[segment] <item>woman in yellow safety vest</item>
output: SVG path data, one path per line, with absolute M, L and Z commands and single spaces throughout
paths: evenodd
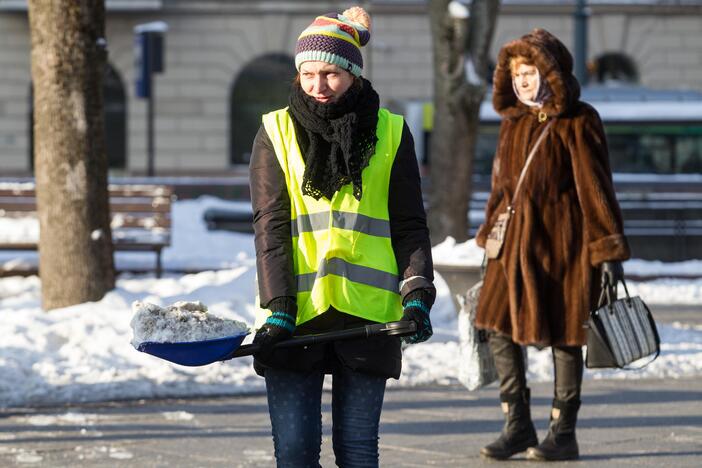
M 433 334 L 429 314 L 435 295 L 429 235 L 422 201 L 419 172 L 411 133 L 401 117 L 379 107 L 379 96 L 361 75 L 363 63 L 360 50 L 370 37 L 370 17 L 361 7 L 354 7 L 341 14 L 332 13 L 317 17 L 300 35 L 296 45 L 297 76 L 291 90 L 288 107 L 266 114 L 253 146 L 250 173 L 257 262 L 259 303 L 265 318 L 253 341 L 263 347 L 254 360 L 255 371 L 265 377 L 277 466 L 319 467 L 321 439 L 321 393 L 325 373 L 332 375 L 333 448 L 338 466 L 378 466 L 378 427 L 387 378 L 399 378 L 401 367 L 401 345 L 397 337 L 381 337 L 332 343 L 296 349 L 274 350 L 273 344 L 293 336 L 320 333 L 403 319 L 417 322 L 417 332 L 404 340 L 413 343 L 424 341 Z

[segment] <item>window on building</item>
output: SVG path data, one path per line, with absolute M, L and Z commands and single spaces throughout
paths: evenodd
M 634 84 L 639 83 L 639 77 L 638 68 L 633 59 L 624 53 L 616 52 L 607 52 L 594 59 L 589 65 L 590 82 L 601 84 L 615 84 L 619 83 Z
M 488 84 L 492 85 L 493 83 L 494 73 L 496 68 L 496 64 L 495 63 L 492 59 L 488 58 L 487 61 L 487 73 L 486 80 Z
M 127 104 L 123 82 L 116 69 L 108 64 L 105 75 L 104 88 L 105 142 L 109 168 L 126 168 L 127 164 Z
M 230 95 L 230 164 L 248 164 L 253 141 L 256 134 L 261 124 L 261 117 L 264 113 L 287 106 L 290 87 L 296 73 L 293 59 L 289 55 L 279 54 L 268 54 L 255 59 L 245 66 L 233 83 Z
M 115 68 L 108 64 L 105 72 L 103 88 L 104 104 L 105 138 L 105 142 L 109 169 L 122 169 L 126 167 L 127 133 L 127 106 L 123 82 Z M 30 83 L 29 102 L 29 155 L 30 168 L 33 168 L 34 137 L 33 130 L 33 87 Z
M 676 162 L 680 173 L 702 173 L 702 135 L 689 135 L 678 137 L 676 144 Z
M 608 143 L 611 164 L 614 172 L 629 173 L 681 174 L 702 173 L 702 126 L 694 123 L 680 123 L 632 124 L 610 124 L 605 127 Z

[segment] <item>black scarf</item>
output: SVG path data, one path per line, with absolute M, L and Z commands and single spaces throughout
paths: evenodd
M 362 194 L 362 171 L 367 166 L 375 150 L 379 103 L 378 95 L 367 80 L 361 78 L 361 82 L 353 84 L 336 102 L 327 104 L 318 102 L 303 91 L 299 84 L 293 85 L 289 101 L 289 111 L 295 126 L 298 144 L 305 160 L 305 171 L 303 177 L 302 193 L 318 200 L 323 196 L 329 199 L 342 187 L 349 183 L 353 183 L 353 196 L 360 201 Z

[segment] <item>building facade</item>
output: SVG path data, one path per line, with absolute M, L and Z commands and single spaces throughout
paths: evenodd
M 144 22 L 161 21 L 167 22 L 165 72 L 155 76 L 155 164 L 157 175 L 235 174 L 246 167 L 252 140 L 262 112 L 285 105 L 289 85 L 294 75 L 293 52 L 297 36 L 317 14 L 341 10 L 355 3 L 367 7 L 373 19 L 373 33 L 365 52 L 365 76 L 372 81 L 385 103 L 432 100 L 432 44 L 426 0 L 343 1 L 108 0 L 107 33 L 109 68 L 105 85 L 108 152 L 112 175 L 139 175 L 146 171 L 146 101 L 135 96 L 134 27 Z M 702 1 L 594 1 L 589 2 L 587 54 L 593 81 L 606 82 L 628 80 L 652 88 L 702 90 Z M 25 0 L 0 0 L 0 176 L 31 175 L 32 121 L 29 29 Z M 493 62 L 501 45 L 539 26 L 558 36 L 572 51 L 575 1 L 535 1 L 505 0 L 502 4 L 491 52 Z

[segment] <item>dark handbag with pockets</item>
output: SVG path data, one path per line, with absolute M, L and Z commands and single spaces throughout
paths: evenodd
M 631 370 L 645 367 L 658 357 L 660 350 L 660 339 L 655 322 L 647 306 L 639 296 L 630 297 L 624 281 L 622 281 L 626 294 L 626 298 L 616 299 L 616 285 L 612 288 L 605 285 L 600 296 L 597 309 L 590 312 L 590 316 L 587 325 L 587 343 L 586 366 L 590 368 L 615 368 Z M 630 363 L 648 356 L 653 356 L 651 360 L 642 366 L 634 368 L 628 367 Z M 614 289 L 615 299 L 611 297 L 610 289 Z

